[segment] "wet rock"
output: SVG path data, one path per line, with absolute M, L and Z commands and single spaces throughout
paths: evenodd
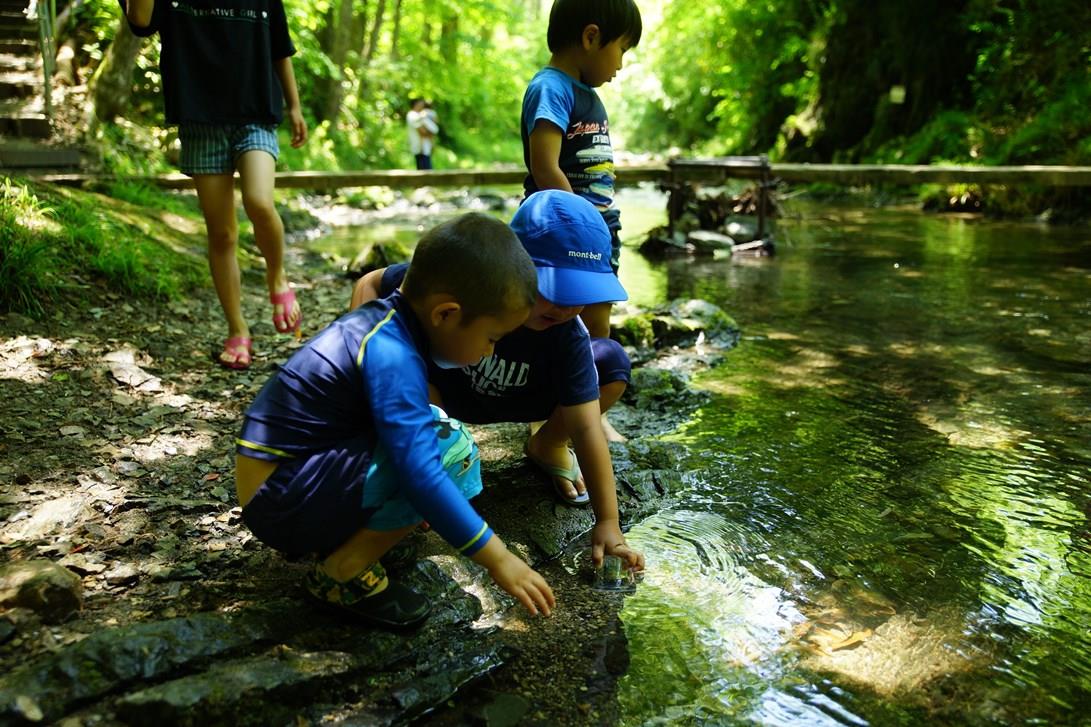
M 211 657 L 256 641 L 271 628 L 272 616 L 263 621 L 213 613 L 97 631 L 84 639 L 17 669 L 0 678 L 0 721 L 21 719 L 35 721 L 31 716 L 36 711 L 51 720 L 66 714 L 76 703 L 104 695 L 136 680 L 161 678 L 176 669 L 195 660 Z
M 740 330 L 734 319 L 717 306 L 699 299 L 679 299 L 666 306 L 649 311 L 638 311 L 632 308 L 621 309 L 611 319 L 611 333 L 621 344 L 638 349 L 638 360 L 647 360 L 655 355 L 653 351 L 679 346 L 691 347 L 698 343 L 714 345 L 724 349 L 733 347 L 738 341 Z
M 696 230 L 689 233 L 686 238 L 686 242 L 692 246 L 695 254 L 711 255 L 717 252 L 725 252 L 730 253 L 736 242 L 732 237 L 711 230 Z
M 698 299 L 689 299 L 672 302 L 669 308 L 669 313 L 675 320 L 675 324 L 672 328 L 670 334 L 661 334 L 660 339 L 665 345 L 673 345 L 672 338 L 676 335 L 681 336 L 681 340 L 696 342 L 696 337 L 691 338 L 692 334 L 704 333 L 704 342 L 724 348 L 732 348 L 737 344 L 740 334 L 740 328 L 733 318 L 717 306 L 706 301 Z
M 311 693 L 361 667 L 359 660 L 344 652 L 300 653 L 286 647 L 279 647 L 269 654 L 251 658 L 232 660 L 215 665 L 206 672 L 174 680 L 132 693 L 118 701 L 117 711 L 124 721 L 136 725 L 266 724 L 291 721 L 293 703 L 306 704 Z
M 687 402 L 692 406 L 705 400 L 705 396 L 688 388 L 686 378 L 674 370 L 658 368 L 644 367 L 633 371 L 632 380 L 623 397 L 624 402 L 648 416 L 661 412 L 688 409 Z
M 58 623 L 82 608 L 82 582 L 79 576 L 60 565 L 48 560 L 31 560 L 7 564 L 0 568 L 0 608 L 23 607 L 34 611 L 46 623 Z
M 724 234 L 733 238 L 734 242 L 738 244 L 752 242 L 757 239 L 757 224 L 756 220 L 752 218 L 732 217 L 724 222 L 720 227 Z
M 695 246 L 687 240 L 687 231 L 676 228 L 673 232 L 664 227 L 660 227 L 651 231 L 639 248 L 640 253 L 646 257 L 656 259 L 680 255 L 689 255 L 695 252 Z

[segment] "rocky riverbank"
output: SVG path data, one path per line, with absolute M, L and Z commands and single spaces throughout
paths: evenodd
M 486 489 L 475 504 L 507 542 L 543 572 L 559 594 L 559 608 L 551 619 L 528 619 L 472 562 L 455 557 L 433 533 L 417 535 L 423 559 L 404 576 L 432 595 L 438 607 L 425 627 L 407 636 L 373 631 L 314 612 L 299 596 L 297 584 L 307 564 L 287 561 L 249 536 L 234 504 L 232 443 L 241 413 L 274 368 L 298 343 L 273 333 L 256 270 L 246 280 L 246 314 L 255 322 L 256 364 L 247 372 L 229 372 L 211 364 L 220 312 L 211 289 L 198 292 L 193 300 L 160 306 L 136 305 L 92 285 L 86 301 L 69 301 L 40 322 L 12 314 L 0 320 L 0 389 L 5 413 L 0 458 L 0 547 L 4 552 L 0 593 L 0 724 L 51 722 L 67 724 L 277 724 L 331 721 L 349 724 L 400 724 L 428 713 L 431 721 L 453 724 L 609 724 L 617 716 L 612 687 L 628 659 L 617 613 L 623 597 L 591 591 L 583 543 L 592 515 L 556 503 L 546 482 L 520 456 L 525 426 L 474 427 L 483 455 Z M 619 318 L 616 331 L 640 361 L 633 387 L 611 421 L 630 441 L 613 446 L 623 518 L 633 524 L 662 506 L 682 484 L 672 447 L 655 439 L 684 419 L 701 398 L 686 387 L 686 371 L 704 365 L 734 343 L 734 323 L 720 311 L 697 301 Z M 338 274 L 320 269 L 296 277 L 310 333 L 344 311 L 350 284 Z

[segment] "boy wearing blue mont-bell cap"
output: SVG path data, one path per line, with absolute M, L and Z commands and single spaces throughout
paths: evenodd
M 529 460 L 549 475 L 558 496 L 569 505 L 591 504 L 597 519 L 592 536 L 592 556 L 596 565 L 605 553 L 619 556 L 634 568 L 643 569 L 644 556 L 628 547 L 621 532 L 612 463 L 599 415 L 619 399 L 629 381 L 630 362 L 620 344 L 609 339 L 592 339 L 578 316 L 585 305 L 625 300 L 628 296 L 610 267 L 611 233 L 595 206 L 573 193 L 549 189 L 529 196 L 509 223 L 536 266 L 539 296 L 526 322 L 497 342 L 492 355 L 469 367 L 447 369 L 430 364 L 428 374 L 436 404 L 467 423 L 545 421 L 526 443 L 525 452 Z M 354 287 L 353 306 L 393 293 L 401 283 L 406 266 L 396 265 L 366 274 Z

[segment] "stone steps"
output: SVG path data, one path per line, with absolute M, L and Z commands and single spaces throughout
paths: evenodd
M 22 145 L 15 147 L 9 147 L 4 142 L 0 142 L 0 169 L 5 174 L 27 174 L 56 173 L 63 170 L 75 170 L 80 168 L 82 158 L 78 150 L 56 147 L 33 147 Z
M 38 23 L 27 18 L 20 13 L 0 12 L 0 38 L 9 39 L 20 39 L 33 40 L 38 38 L 39 34 Z
M 40 95 L 43 83 L 41 75 L 32 71 L 0 71 L 0 100 L 19 98 L 26 98 L 31 96 Z

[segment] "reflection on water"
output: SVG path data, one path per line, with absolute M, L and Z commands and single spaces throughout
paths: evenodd
M 649 574 L 622 611 L 633 662 L 619 693 L 625 724 L 739 724 L 1080 722 L 1091 705 L 1091 563 L 1090 528 L 1091 342 L 1091 245 L 1079 230 L 925 216 L 911 211 L 814 209 L 779 224 L 779 256 L 772 260 L 679 261 L 649 266 L 657 296 L 705 298 L 726 308 L 741 324 L 745 338 L 722 366 L 699 379 L 715 398 L 675 437 L 691 446 L 695 487 L 679 508 L 635 527 L 631 535 L 649 555 Z
M 778 224 L 777 258 L 647 262 L 634 250 L 646 230 L 663 222 L 664 199 L 651 189 L 619 193 L 626 245 L 620 277 L 636 303 L 650 305 L 678 297 L 700 297 L 724 307 L 742 326 L 745 338 L 722 365 L 695 382 L 715 395 L 685 428 L 671 436 L 689 445 L 691 490 L 674 508 L 636 526 L 628 537 L 647 553 L 649 569 L 636 593 L 625 598 L 622 616 L 631 650 L 631 669 L 619 682 L 623 724 L 1077 724 L 1091 714 L 1091 330 L 1091 245 L 1085 230 L 921 215 L 915 211 L 812 207 Z M 411 241 L 437 219 L 418 217 L 351 231 L 325 243 L 351 259 L 362 237 Z

